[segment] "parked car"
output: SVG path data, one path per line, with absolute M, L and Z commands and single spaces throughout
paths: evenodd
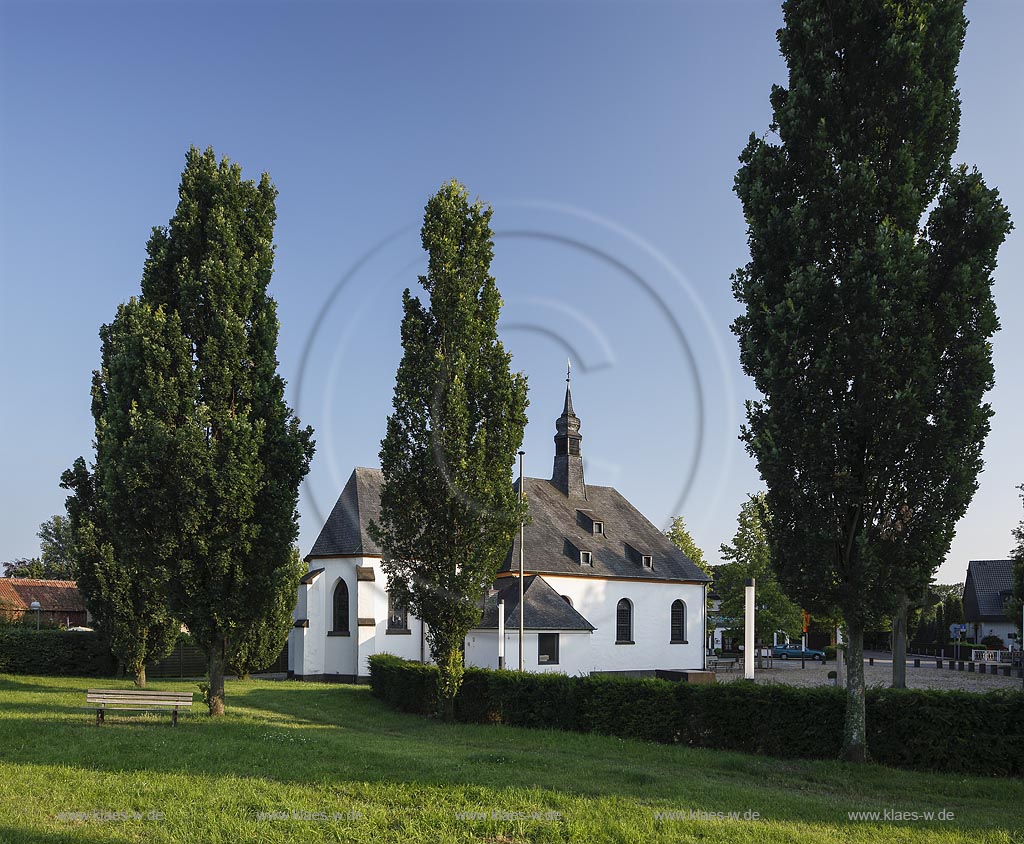
M 785 660 L 792 659 L 804 659 L 818 661 L 824 660 L 825 655 L 823 651 L 810 649 L 802 649 L 800 645 L 796 644 L 778 645 L 773 647 L 772 651 L 773 657 Z

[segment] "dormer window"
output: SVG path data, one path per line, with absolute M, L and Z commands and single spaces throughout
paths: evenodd
M 580 564 L 587 566 L 592 566 L 592 552 L 584 550 L 579 551 Z
M 653 557 L 650 555 L 642 555 L 642 565 L 644 568 L 651 569 L 653 568 Z
M 604 523 L 601 521 L 592 521 L 592 529 L 593 535 L 604 536 Z

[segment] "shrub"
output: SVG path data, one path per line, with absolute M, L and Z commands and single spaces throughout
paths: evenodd
M 1003 649 L 1005 645 L 1002 638 L 996 635 L 988 635 L 981 639 L 981 645 L 990 650 L 998 650 Z
M 605 676 L 574 677 L 469 668 L 456 701 L 456 718 L 461 721 L 598 733 L 633 739 L 757 753 L 780 758 L 838 758 L 841 746 L 846 694 L 835 687 L 801 688 L 777 684 L 761 685 L 745 681 L 707 685 Z M 1024 692 L 975 693 L 915 690 L 868 689 L 867 695 L 868 747 L 874 759 L 883 764 L 910 769 L 1011 776 L 1024 775 Z M 380 654 L 370 659 L 372 693 L 391 705 L 408 712 L 433 713 L 436 706 L 436 668 Z
M 378 654 L 370 657 L 369 662 L 371 690 L 374 695 L 396 709 L 419 714 L 430 714 L 437 711 L 437 666 L 409 662 L 390 654 Z
M 822 649 L 824 654 L 824 659 L 827 661 L 835 661 L 837 656 L 837 651 L 836 646 L 831 645 L 827 645 Z
M 117 669 L 117 664 L 105 639 L 96 632 L 70 632 L 53 629 L 28 629 L 18 626 L 0 628 L 0 673 L 94 677 L 113 676 Z

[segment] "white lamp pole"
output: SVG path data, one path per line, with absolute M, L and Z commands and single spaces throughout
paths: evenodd
M 504 616 L 505 612 L 504 605 L 504 600 L 498 600 L 498 668 L 502 670 L 505 666 L 505 625 Z
M 518 670 L 521 672 L 525 670 L 524 655 L 524 637 L 525 633 L 524 616 L 524 538 L 525 520 L 523 519 L 520 526 L 519 569 L 519 655 Z M 523 463 L 524 451 L 519 451 L 520 473 L 519 498 L 521 505 L 524 498 L 524 486 Z
M 754 625 L 755 603 L 755 578 L 747 578 L 745 588 L 745 634 L 744 657 L 744 679 L 754 679 Z

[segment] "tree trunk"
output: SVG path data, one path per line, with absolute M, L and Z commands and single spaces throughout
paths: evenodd
M 225 654 L 225 643 L 223 639 L 216 639 L 212 645 L 209 656 L 208 681 L 209 685 L 208 692 L 209 716 L 223 716 L 225 709 L 224 703 L 225 691 L 224 678 L 226 661 Z
M 909 604 L 909 597 L 904 593 L 899 595 L 897 611 L 892 620 L 893 647 L 892 652 L 893 663 L 892 688 L 906 688 L 907 627 Z
M 446 642 L 443 652 L 434 655 L 438 666 L 438 715 L 446 722 L 454 722 L 455 699 L 462 682 L 464 671 L 461 649 Z
M 847 680 L 846 707 L 842 753 L 840 758 L 853 762 L 865 762 L 868 758 L 866 738 L 866 712 L 863 646 L 864 631 L 863 622 L 847 623 L 848 639 L 846 653 Z
M 134 674 L 134 685 L 139 688 L 146 688 L 146 673 L 145 664 L 143 663 L 139 669 Z

